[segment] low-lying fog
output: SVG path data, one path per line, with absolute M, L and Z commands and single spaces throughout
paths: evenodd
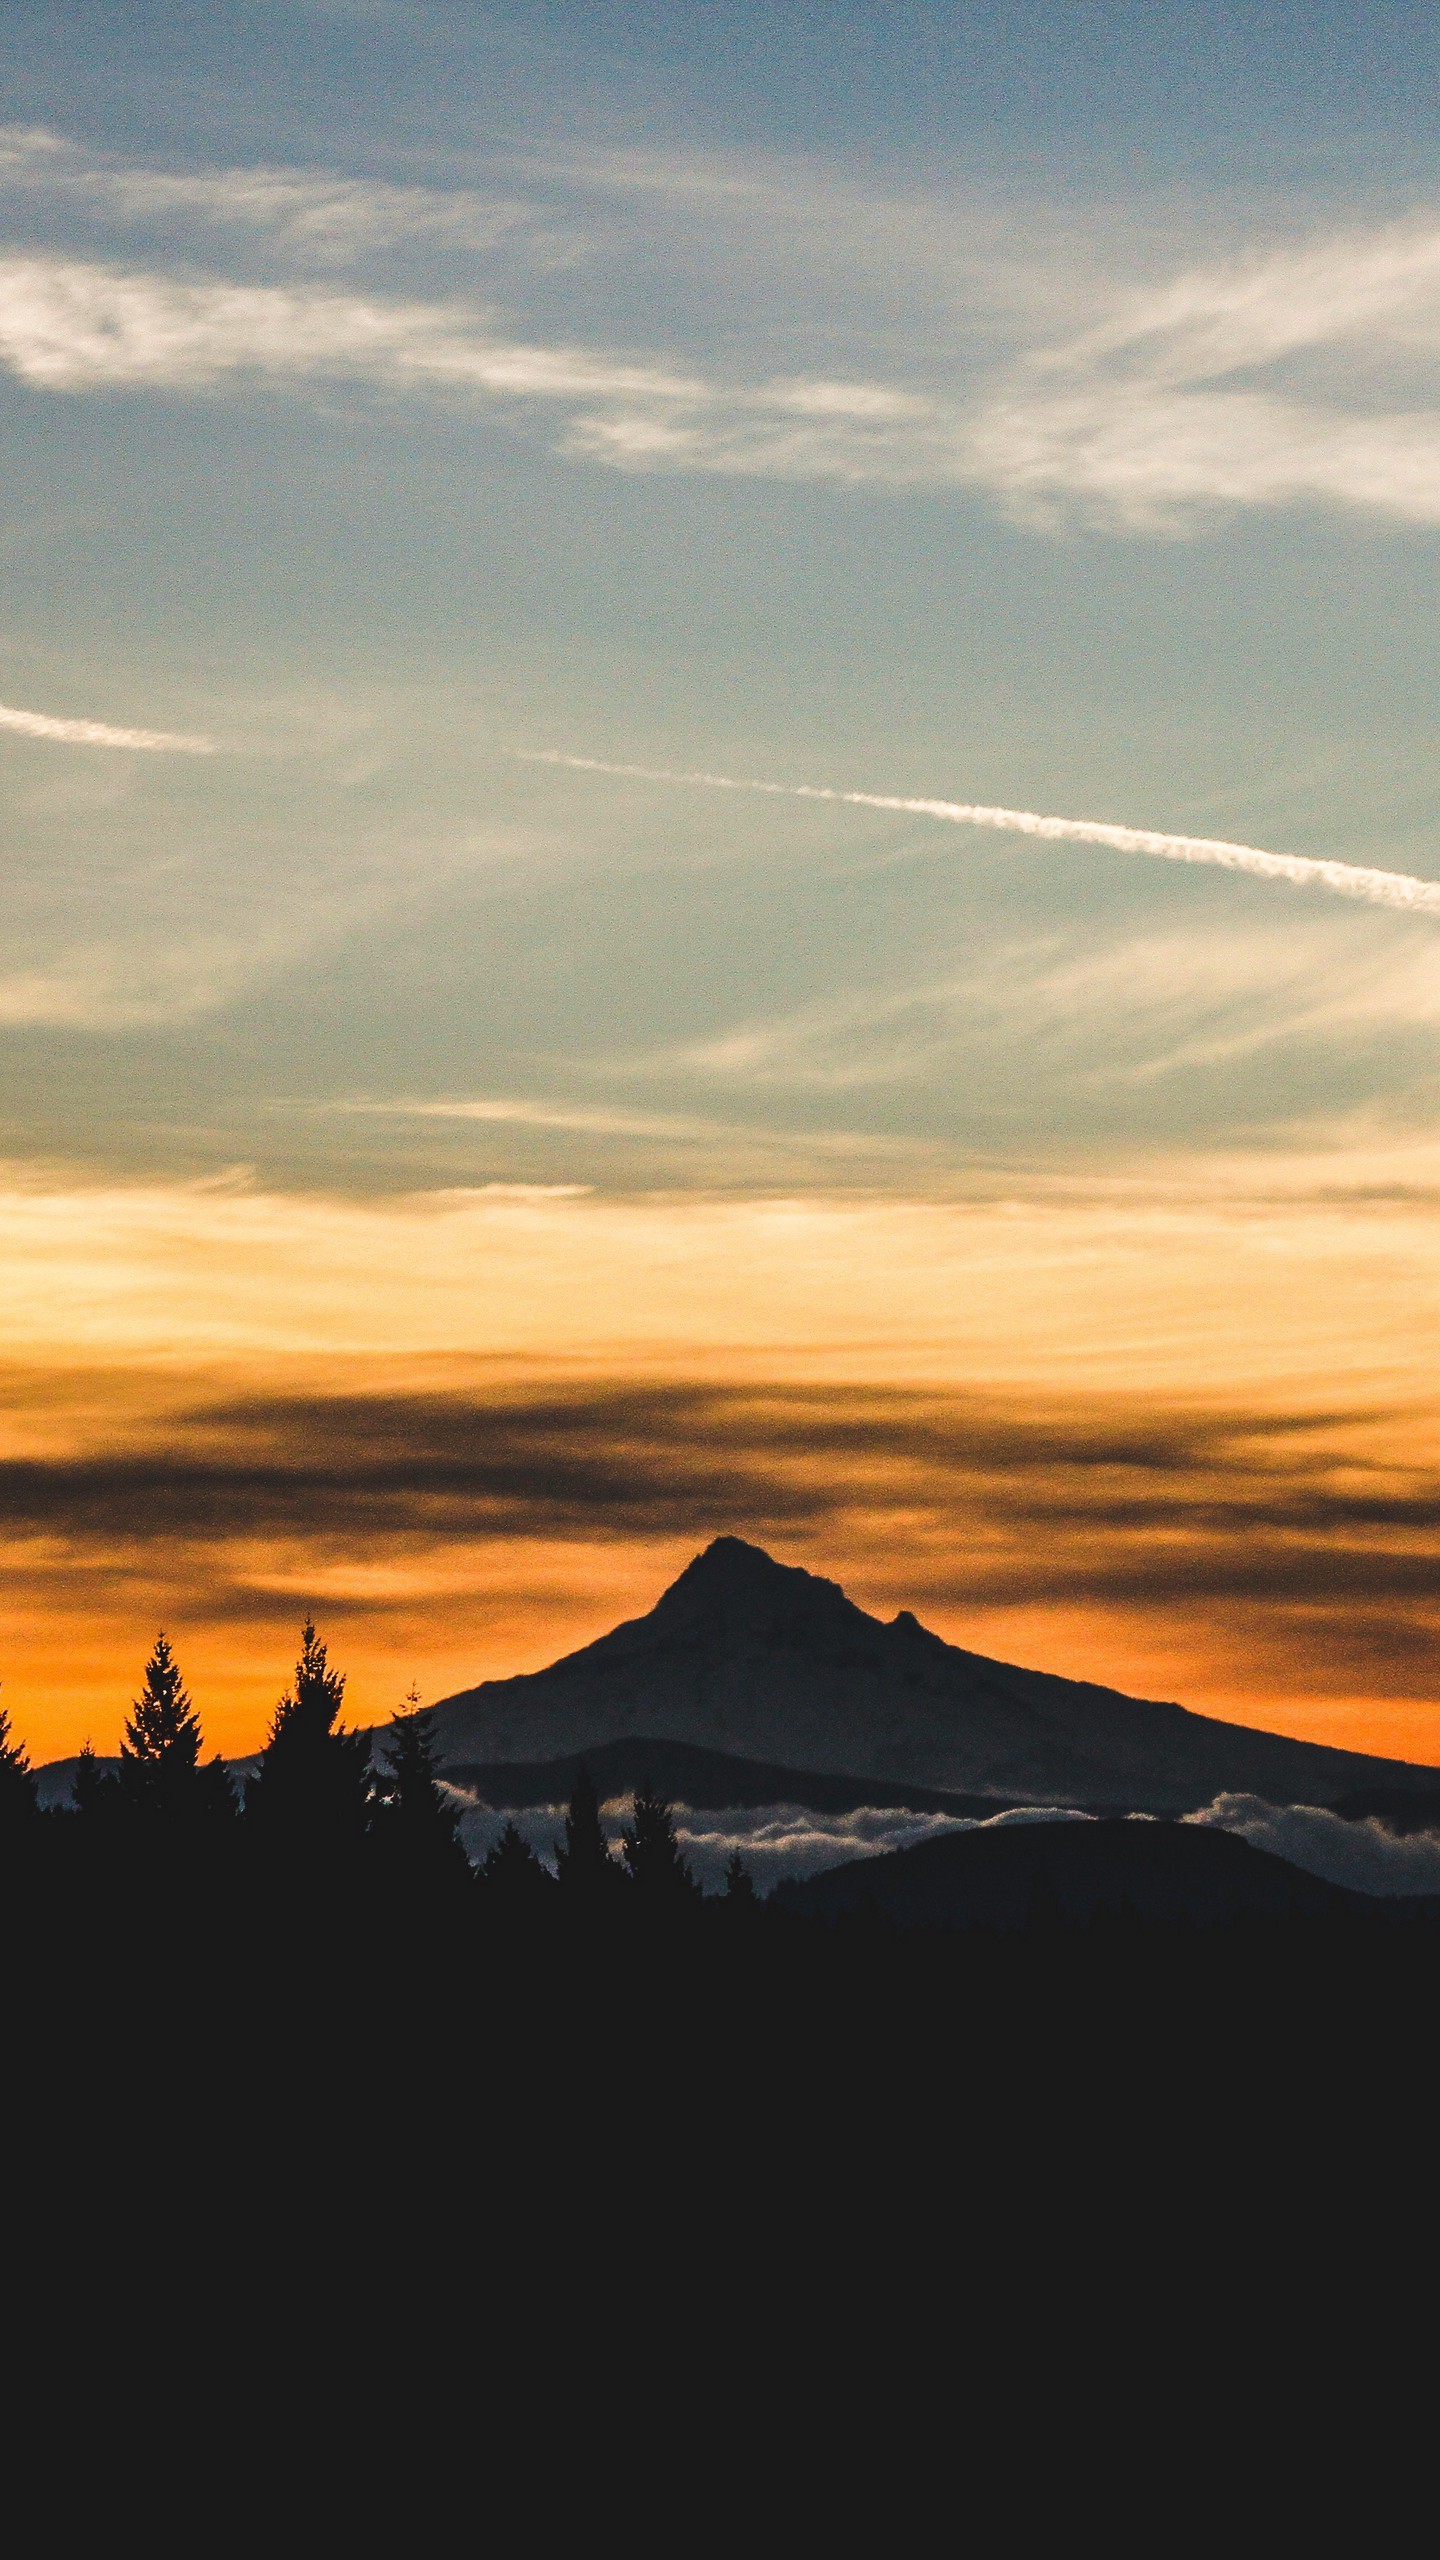
M 797 1805 L 701 1810 L 675 1805 L 676 1836 L 697 1878 L 707 1892 L 721 1889 L 726 1863 L 738 1849 L 762 1893 L 786 1878 L 802 1878 L 845 1861 L 908 1847 L 948 1832 L 997 1828 L 1022 1823 L 1090 1820 L 1082 1811 L 1039 1807 L 1004 1810 L 985 1822 L 944 1814 L 869 1807 L 830 1816 Z M 1327 1881 L 1375 1895 L 1440 1894 L 1440 1832 L 1396 1837 L 1380 1819 L 1348 1820 L 1325 1808 L 1273 1806 L 1251 1795 L 1225 1794 L 1185 1820 L 1225 1829 Z M 449 1791 L 463 1803 L 462 1837 L 473 1861 L 483 1859 L 509 1819 L 548 1865 L 563 1829 L 564 1807 L 552 1804 L 495 1813 L 460 1789 Z M 617 1848 L 630 1810 L 630 1799 L 618 1797 L 601 1808 L 607 1835 Z

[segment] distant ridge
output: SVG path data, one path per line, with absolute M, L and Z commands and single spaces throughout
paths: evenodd
M 1095 1822 L 1047 1822 L 942 1837 L 778 1885 L 776 1906 L 803 1915 L 837 1920 L 866 1908 L 901 1928 L 970 1926 L 1022 1928 L 1043 1914 L 1072 1924 L 1101 1918 L 1168 1924 L 1213 1925 L 1243 1918 L 1313 1917 L 1345 1910 L 1375 1910 L 1373 1899 L 1324 1881 L 1220 1829 L 1165 1822 L 1111 1820 Z
M 1283 1803 L 1330 1804 L 1359 1790 L 1434 1792 L 1440 1771 L 1259 1732 L 1097 1686 L 1002 1663 L 945 1643 L 904 1610 L 888 1624 L 856 1606 L 836 1584 L 731 1536 L 718 1538 L 689 1564 L 651 1610 L 537 1673 L 488 1682 L 440 1701 L 434 1712 L 442 1762 L 452 1769 L 567 1760 L 624 1741 L 673 1742 L 784 1770 L 999 1800 L 1169 1812 L 1193 1810 L 1229 1790 Z
M 865 1808 L 944 1813 L 960 1818 L 993 1816 L 1000 1807 L 992 1796 L 959 1794 L 915 1784 L 799 1770 L 743 1759 L 692 1744 L 641 1737 L 596 1745 L 574 1755 L 538 1763 L 446 1764 L 446 1776 L 494 1811 L 567 1803 L 582 1769 L 588 1773 L 601 1801 L 627 1798 L 642 1786 L 694 1809 L 753 1809 L 785 1804 L 837 1816 Z

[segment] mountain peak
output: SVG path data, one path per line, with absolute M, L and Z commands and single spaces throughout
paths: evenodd
M 683 1570 L 669 1589 L 722 1582 L 731 1587 L 748 1583 L 768 1583 L 778 1576 L 794 1574 L 801 1579 L 813 1579 L 802 1568 L 782 1566 L 765 1549 L 731 1533 L 716 1536 Z
M 763 1549 L 735 1535 L 719 1535 L 687 1565 L 658 1601 L 652 1615 L 663 1620 L 721 1614 L 727 1617 L 757 1615 L 771 1619 L 839 1612 L 858 1615 L 838 1584 L 799 1567 L 780 1564 Z
M 1026 1801 L 1101 1803 L 1153 1811 L 1188 1810 L 1225 1791 L 1263 1795 L 1277 1802 L 1325 1804 L 1359 1786 L 1434 1787 L 1436 1774 L 1189 1715 L 1174 1707 L 988 1659 L 952 1646 L 901 1609 L 888 1624 L 851 1601 L 836 1582 L 776 1559 L 746 1539 L 723 1534 L 694 1557 L 648 1613 L 628 1621 L 542 1671 L 493 1682 L 439 1703 L 437 1737 L 446 1764 L 539 1763 L 628 1739 L 689 1745 L 766 1765 Z

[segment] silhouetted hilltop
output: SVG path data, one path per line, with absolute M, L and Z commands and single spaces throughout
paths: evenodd
M 1031 1822 L 978 1832 L 948 1834 L 913 1847 L 831 1868 L 809 1879 L 779 1884 L 773 1897 L 778 1909 L 835 1920 L 869 1907 L 900 1927 L 975 1925 L 1014 1929 L 1046 1914 L 1073 1924 L 1109 1914 L 1148 1922 L 1210 1924 L 1246 1917 L 1305 1917 L 1374 1907 L 1371 1898 L 1326 1883 L 1222 1830 L 1162 1821 Z
M 858 1608 L 833 1581 L 778 1562 L 737 1537 L 720 1537 L 694 1560 L 651 1610 L 540 1672 L 485 1683 L 440 1702 L 435 1712 L 440 1759 L 449 1768 L 572 1760 L 625 1740 L 680 1743 L 737 1759 L 856 1782 L 1023 1801 L 1181 1812 L 1201 1806 L 1223 1791 L 1250 1793 L 1278 1802 L 1330 1803 L 1359 1789 L 1436 1790 L 1440 1773 L 1256 1731 L 1100 1687 L 1010 1665 L 947 1644 L 904 1610 L 889 1624 Z
M 567 1803 L 582 1768 L 587 1770 L 601 1802 L 631 1796 L 638 1787 L 696 1809 L 749 1809 L 785 1804 L 820 1813 L 843 1814 L 865 1807 L 988 1817 L 999 1809 L 994 1797 L 961 1795 L 914 1784 L 798 1770 L 744 1759 L 692 1744 L 643 1737 L 627 1738 L 558 1759 L 535 1763 L 447 1764 L 445 1775 L 474 1794 L 480 1803 L 498 1811 Z

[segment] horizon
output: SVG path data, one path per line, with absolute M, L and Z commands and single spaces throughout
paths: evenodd
M 1440 1012 L 1433 568 L 1440 527 L 1440 29 L 1412 5 L 1108 5 L 1067 16 L 969 0 L 721 3 L 694 19 L 636 0 L 171 6 L 19 0 L 0 94 L 1 770 L 8 814 L 4 1042 L 0 1698 L 36 1763 L 115 1747 L 157 1626 L 173 1639 L 213 1751 L 257 1750 L 308 1610 L 349 1676 L 348 1722 L 546 1664 L 649 1609 L 707 1536 L 736 1534 L 974 1652 L 1315 1743 L 1440 1765 L 1436 1025 Z
M 842 1601 L 856 1608 L 862 1607 L 835 1577 L 823 1573 L 814 1565 L 793 1565 L 736 1533 L 720 1532 L 695 1551 L 645 1609 L 600 1631 L 601 1635 L 623 1632 L 657 1615 L 663 1602 L 707 1565 L 723 1550 L 736 1549 L 768 1572 L 800 1576 L 806 1581 L 822 1583 Z M 489 1682 L 497 1677 L 525 1677 L 553 1669 L 562 1669 L 588 1651 L 597 1638 L 587 1636 L 578 1647 L 570 1647 L 562 1655 L 512 1675 L 492 1675 L 439 1698 L 423 1699 L 413 1683 L 408 1693 L 387 1710 L 356 1726 L 353 1716 L 338 1729 L 348 1733 L 363 1731 L 383 1736 L 394 1720 L 421 1710 L 443 1709 L 479 1697 Z M 911 1610 L 903 1605 L 887 1617 L 875 1611 L 864 1611 L 885 1632 L 907 1622 L 928 1634 L 935 1633 Z M 263 1729 L 249 1746 L 215 1753 L 233 1767 L 246 1761 L 261 1761 L 267 1732 Z M 58 1767 L 68 1766 L 80 1754 L 68 1751 L 43 1762 L 29 1761 L 37 1778 Z M 994 1663 L 997 1669 L 1036 1672 L 1041 1666 L 1003 1663 L 994 1657 L 973 1654 L 971 1649 L 951 1647 L 960 1656 Z M 1264 1726 L 1249 1718 L 1232 1720 L 1237 1730 L 1281 1732 L 1281 1728 Z M 1129 1699 L 1126 1692 L 1109 1692 L 1137 1705 L 1177 1706 L 1183 1702 L 1172 1700 Z M 11 1728 L 9 1739 L 28 1758 L 27 1737 Z M 103 1749 L 95 1756 L 101 1763 L 118 1763 L 116 1752 Z M 342 1690 L 348 1688 L 348 1674 L 339 1662 L 334 1667 L 339 1676 Z M 299 1632 L 302 1639 L 316 1631 L 309 1619 Z M 577 1753 L 560 1754 L 562 1759 L 587 1758 L 584 1748 Z M 86 1752 L 94 1751 L 93 1737 L 87 1734 L 82 1749 Z M 1202 1720 L 1223 1722 L 1227 1719 L 1205 1719 L 1201 1710 L 1185 1709 L 1186 1714 L 1201 1715 Z M 702 1756 L 715 1756 L 712 1746 L 702 1746 Z M 1411 1765 L 1425 1769 L 1437 1764 L 1412 1761 Z M 877 1781 L 883 1793 L 894 1781 Z M 157 1640 L 163 1645 L 169 1640 L 162 1629 Z M 205 1739 L 203 1719 L 199 1725 L 202 1746 Z M 616 1745 L 595 1745 L 596 1750 L 608 1750 Z M 265 1721 L 267 1730 L 274 1712 L 273 1706 Z M 1383 1763 L 1387 1755 L 1376 1754 L 1377 1765 Z M 783 1736 L 777 1735 L 775 1748 L 782 1747 Z M 1310 1735 L 1295 1737 L 1309 1742 L 1315 1738 Z M 644 1736 L 637 1732 L 635 1740 L 643 1742 Z M 125 1715 L 134 1707 L 131 1701 Z M 747 1766 L 751 1755 L 745 1755 Z

